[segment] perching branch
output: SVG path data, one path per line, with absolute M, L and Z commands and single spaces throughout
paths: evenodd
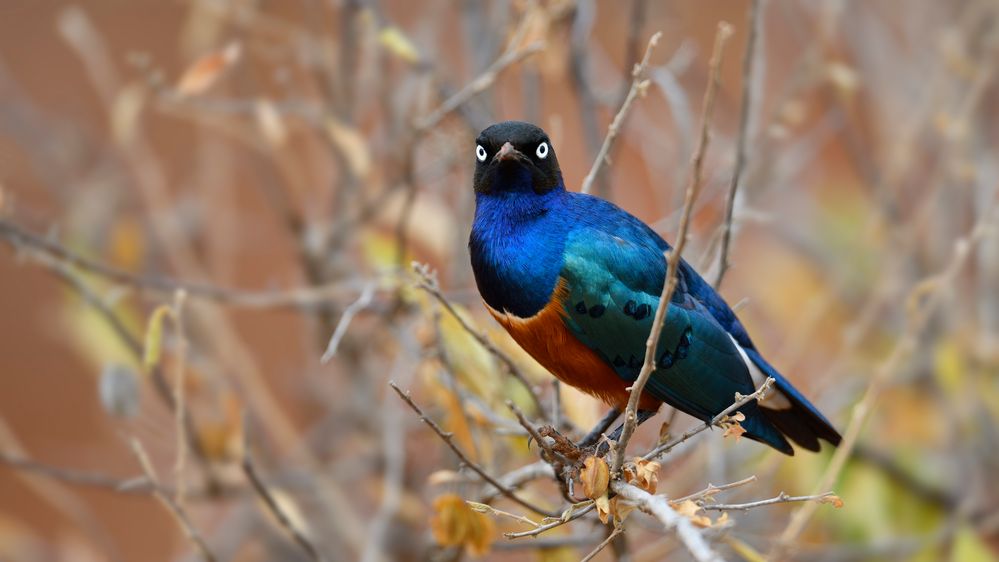
M 704 510 L 725 511 L 744 511 L 755 508 L 783 503 L 804 502 L 831 503 L 836 506 L 841 505 L 841 500 L 832 492 L 826 492 L 821 494 L 800 496 L 790 496 L 781 491 L 777 496 L 772 498 L 750 502 L 737 504 L 708 504 L 699 506 Z
M 459 458 L 462 462 L 489 484 L 496 488 L 504 496 L 528 509 L 548 517 L 555 517 L 553 513 L 517 496 L 513 491 L 491 476 L 481 467 L 469 458 L 464 453 L 454 442 L 453 434 L 446 432 L 435 422 L 427 416 L 423 411 L 413 400 L 408 392 L 403 392 L 394 382 L 389 381 L 389 385 L 399 396 L 405 402 L 416 412 L 422 422 L 432 429 Z
M 657 32 L 649 39 L 643 58 L 634 68 L 632 72 L 632 84 L 619 110 L 612 121 L 598 153 L 589 172 L 583 181 L 580 192 L 589 193 L 596 178 L 602 166 L 609 161 L 608 154 L 635 99 L 644 96 L 648 88 L 649 82 L 646 76 L 649 60 L 652 52 L 661 37 L 662 32 Z
M 775 382 L 775 378 L 770 377 L 754 392 L 746 396 L 742 396 L 737 393 L 735 402 L 710 420 L 692 428 L 675 440 L 659 445 L 642 457 L 647 460 L 652 460 L 670 452 L 674 448 L 684 442 L 707 429 L 718 424 L 734 412 L 744 405 L 754 400 L 758 401 L 762 401 L 770 388 Z
M 666 530 L 674 533 L 694 559 L 700 562 L 723 562 L 722 558 L 712 550 L 703 536 L 694 526 L 690 520 L 676 512 L 670 505 L 669 501 L 664 497 L 651 494 L 635 486 L 616 480 L 611 483 L 611 489 L 621 497 L 634 503 L 638 508 L 659 520 Z
M 611 470 L 613 475 L 619 473 L 624 461 L 627 445 L 637 426 L 637 412 L 638 404 L 645 386 L 655 367 L 655 359 L 658 342 L 677 282 L 677 274 L 682 252 L 685 246 L 693 206 L 702 184 L 703 162 L 709 142 L 709 125 L 713 111 L 715 98 L 719 83 L 719 75 L 724 47 L 733 32 L 731 25 L 725 22 L 719 22 L 710 64 L 710 79 L 703 100 L 699 143 L 692 159 L 692 170 L 686 192 L 683 210 L 675 247 L 666 252 L 667 269 L 662 291 L 650 334 L 646 344 L 646 351 L 642 367 L 636 381 L 632 384 L 629 399 L 625 413 L 623 432 L 619 441 Z

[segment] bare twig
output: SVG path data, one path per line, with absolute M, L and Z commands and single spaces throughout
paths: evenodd
M 513 359 L 506 353 L 495 345 L 488 337 L 474 329 L 442 293 L 434 275 L 426 265 L 414 262 L 413 268 L 420 278 L 418 286 L 438 300 L 451 316 L 457 320 L 461 327 L 491 354 L 501 362 L 509 373 L 525 387 L 531 397 L 538 414 L 547 421 L 545 408 L 526 377 Z
M 653 459 L 668 453 L 677 446 L 705 430 L 717 424 L 744 405 L 754 400 L 761 401 L 770 388 L 776 381 L 772 378 L 768 378 L 756 391 L 751 394 L 745 396 L 737 395 L 734 403 L 710 420 L 699 425 L 689 430 L 675 440 L 657 446 L 642 458 L 649 460 Z
M 620 130 L 635 99 L 644 96 L 648 88 L 649 82 L 646 76 L 646 72 L 651 54 L 661 37 L 662 32 L 657 32 L 649 39 L 643 58 L 634 68 L 632 72 L 632 85 L 621 106 L 611 123 L 598 153 L 589 172 L 583 181 L 580 192 L 585 193 L 590 193 L 595 179 L 601 168 L 608 160 L 608 154 Z
M 710 62 L 710 80 L 704 95 L 701 119 L 701 130 L 697 148 L 692 159 L 692 170 L 686 192 L 683 210 L 675 247 L 666 252 L 667 269 L 662 291 L 650 334 L 646 343 L 646 352 L 641 370 L 636 380 L 632 385 L 624 419 L 624 425 L 612 466 L 612 474 L 617 474 L 623 466 L 627 445 L 637 426 L 636 412 L 644 388 L 655 367 L 656 350 L 671 298 L 677 285 L 677 274 L 682 252 L 685 246 L 691 213 L 702 182 L 703 162 L 709 141 L 709 124 L 713 112 L 714 102 L 719 83 L 719 75 L 724 47 L 732 33 L 732 28 L 727 22 L 719 22 L 713 52 Z
M 257 472 L 250 450 L 249 421 L 244 414 L 243 427 L 243 454 L 241 466 L 244 474 L 254 490 L 280 525 L 311 560 L 318 562 L 325 560 L 316 547 L 293 522 L 272 494 Z
M 741 110 L 736 149 L 736 160 L 726 201 L 726 212 L 721 241 L 717 275 L 713 283 L 716 289 L 720 286 L 725 274 L 730 266 L 729 256 L 735 200 L 747 159 L 750 117 L 753 113 L 753 93 L 757 90 L 758 72 L 754 72 L 755 53 L 762 27 L 762 5 L 765 0 L 752 0 L 749 13 L 749 29 L 743 61 L 742 76 Z
M 608 536 L 579 562 L 589 562 L 594 558 L 607 546 L 622 533 L 624 532 L 624 528 L 619 526 L 614 528 L 612 532 Z
M 736 504 L 707 504 L 699 506 L 704 510 L 725 511 L 744 511 L 755 508 L 783 503 L 804 502 L 835 503 L 838 499 L 833 492 L 826 492 L 821 494 L 801 496 L 790 496 L 782 492 L 775 497 L 767 499 L 744 503 Z
M 703 536 L 694 526 L 690 520 L 676 512 L 665 497 L 653 495 L 633 485 L 618 480 L 611 483 L 612 490 L 621 497 L 634 503 L 638 508 L 659 520 L 667 531 L 675 532 L 677 536 L 694 559 L 700 562 L 722 562 L 722 558 L 712 550 Z
M 187 417 L 185 385 L 186 381 L 186 368 L 187 342 L 183 322 L 183 308 L 187 293 L 182 289 L 178 289 L 175 294 L 171 311 L 176 337 L 175 357 L 174 408 L 176 443 L 176 457 L 174 469 L 175 487 L 174 501 L 180 506 L 184 505 L 186 489 L 186 480 L 184 474 L 188 450 L 188 439 L 186 424 Z
M 248 308 L 309 308 L 333 303 L 346 292 L 356 290 L 357 282 L 337 282 L 319 286 L 297 288 L 280 291 L 257 291 L 227 288 L 205 283 L 188 282 L 161 276 L 137 275 L 76 253 L 54 240 L 29 232 L 8 219 L 0 218 L 0 238 L 5 238 L 15 249 L 25 249 L 45 256 L 50 260 L 41 264 L 51 266 L 53 261 L 97 275 L 114 283 L 143 292 L 171 296 L 179 290 L 185 291 L 189 297 L 210 300 L 232 306 Z
M 443 431 L 438 424 L 424 414 L 422 410 L 412 399 L 409 393 L 401 390 L 394 382 L 390 381 L 389 384 L 398 395 L 405 402 L 417 413 L 421 420 L 437 434 L 459 458 L 462 462 L 483 479 L 498 490 L 504 496 L 528 509 L 548 517 L 555 517 L 553 513 L 517 496 L 513 491 L 491 476 L 481 467 L 466 456 L 462 450 L 454 442 L 453 434 Z
M 527 537 L 535 537 L 547 531 L 564 525 L 585 515 L 595 508 L 595 504 L 590 500 L 569 508 L 563 516 L 548 523 L 543 524 L 532 530 L 520 532 L 508 532 L 503 535 L 510 539 L 515 539 Z
M 69 484 L 106 489 L 116 492 L 128 493 L 137 492 L 147 493 L 152 489 L 146 476 L 141 476 L 123 479 L 104 474 L 49 465 L 29 458 L 0 451 L 0 463 L 19 470 L 27 471 L 58 480 Z
M 161 488 L 155 470 L 139 440 L 133 437 L 130 442 L 133 453 L 139 462 L 148 480 L 152 486 L 152 491 L 155 496 L 173 516 L 189 540 L 200 553 L 204 560 L 211 562 L 216 562 L 216 558 L 200 533 L 190 520 L 183 507 L 175 502 L 173 498 Z
M 421 134 L 435 126 L 448 115 L 466 103 L 472 98 L 488 89 L 494 84 L 500 73 L 508 67 L 543 49 L 545 45 L 541 42 L 534 42 L 527 45 L 513 48 L 505 52 L 481 74 L 471 81 L 429 113 L 416 121 L 414 128 L 417 133 Z
M 670 500 L 670 503 L 676 505 L 688 500 L 699 501 L 709 498 L 721 492 L 745 485 L 756 481 L 757 477 L 753 475 L 738 481 L 718 486 L 711 484 L 706 488 L 698 492 L 683 497 Z
M 377 287 L 376 283 L 373 282 L 366 285 L 358 299 L 345 308 L 339 321 L 320 360 L 324 364 L 334 357 L 345 334 L 353 318 L 371 304 Z

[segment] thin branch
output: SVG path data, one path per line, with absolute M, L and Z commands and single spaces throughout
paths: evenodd
M 753 101 L 752 94 L 757 90 L 758 72 L 754 72 L 755 53 L 762 29 L 762 5 L 765 0 L 752 0 L 749 15 L 749 31 L 743 61 L 742 75 L 741 110 L 736 149 L 736 160 L 726 201 L 726 212 L 722 235 L 717 276 L 712 284 L 716 289 L 720 286 L 725 274 L 730 266 L 729 257 L 735 200 L 747 159 L 750 117 L 753 112 Z
M 680 541 L 697 562 L 722 562 L 722 558 L 712 550 L 703 536 L 694 526 L 690 520 L 676 512 L 665 497 L 653 495 L 635 486 L 617 480 L 611 483 L 612 490 L 621 497 L 634 503 L 638 508 L 659 520 L 667 531 L 675 532 Z
M 438 424 L 428 417 L 423 411 L 412 399 L 409 392 L 404 392 L 393 382 L 389 380 L 389 384 L 399 397 L 405 402 L 416 412 L 422 422 L 432 429 L 459 458 L 462 462 L 483 479 L 498 490 L 504 496 L 528 509 L 548 517 L 555 517 L 553 513 L 517 496 L 513 491 L 491 476 L 479 465 L 467 457 L 461 449 L 454 442 L 453 434 L 443 431 Z
M 581 507 L 574 506 L 567 511 L 563 516 L 529 531 L 515 532 L 508 532 L 503 535 L 510 539 L 515 539 L 529 537 L 534 537 L 552 529 L 562 526 L 585 515 L 595 508 L 595 503 L 589 500 Z
M 491 354 L 503 364 L 509 373 L 525 387 L 531 397 L 539 416 L 547 421 L 546 411 L 532 386 L 514 360 L 506 353 L 495 345 L 488 337 L 474 329 L 443 294 L 434 275 L 425 264 L 414 262 L 413 268 L 420 278 L 417 286 L 436 298 L 452 317 L 456 319 L 464 331 L 470 335 Z
M 253 462 L 250 450 L 249 431 L 249 425 L 248 421 L 244 415 L 243 430 L 243 456 L 241 465 L 243 473 L 251 484 L 254 490 L 281 526 L 291 537 L 294 542 L 302 549 L 311 560 L 321 562 L 325 560 L 316 547 L 295 525 L 271 493 L 259 475 Z
M 147 493 L 151 491 L 148 479 L 144 476 L 122 479 L 105 474 L 53 466 L 25 457 L 0 451 L 0 463 L 15 469 L 27 471 L 70 484 L 106 489 L 111 491 L 123 493 Z
M 583 181 L 580 192 L 589 193 L 595 180 L 602 166 L 609 161 L 608 155 L 611 148 L 618 135 L 630 109 L 635 99 L 644 96 L 648 88 L 649 83 L 646 74 L 650 57 L 653 50 L 662 36 L 662 32 L 656 32 L 649 40 L 643 57 L 640 63 L 636 64 L 632 72 L 633 81 L 631 87 L 620 108 L 611 123 L 598 153 L 589 172 Z
M 150 461 L 140 441 L 133 437 L 130 442 L 133 453 L 139 462 L 146 476 L 152 487 L 152 492 L 155 496 L 173 516 L 189 540 L 196 548 L 207 562 L 214 562 L 218 560 L 209 547 L 200 533 L 192 523 L 181 505 L 177 504 L 171 496 L 161 487 L 153 466 Z
M 821 494 L 800 496 L 790 496 L 782 492 L 773 498 L 738 504 L 709 504 L 700 506 L 703 510 L 726 511 L 744 511 L 755 508 L 783 503 L 804 502 L 831 503 L 835 505 L 838 499 L 833 492 L 826 492 Z
M 670 503 L 674 505 L 682 503 L 687 500 L 700 501 L 713 496 L 721 492 L 742 486 L 756 481 L 757 477 L 753 475 L 741 480 L 719 486 L 709 484 L 707 488 L 693 494 L 679 498 L 671 499 Z
M 472 98 L 490 88 L 496 81 L 500 73 L 508 67 L 542 50 L 545 46 L 544 42 L 537 41 L 524 46 L 508 50 L 489 66 L 485 71 L 452 95 L 431 112 L 416 121 L 414 128 L 417 135 L 421 134 L 433 128 L 448 115 L 466 103 Z
M 579 562 L 589 562 L 594 558 L 607 546 L 615 539 L 624 532 L 624 527 L 615 527 L 611 533 L 587 555 Z
M 651 460 L 668 453 L 677 446 L 709 428 L 716 425 L 744 405 L 754 400 L 762 401 L 772 385 L 775 383 L 775 379 L 770 377 L 758 388 L 751 394 L 744 396 L 736 394 L 736 399 L 734 403 L 710 420 L 699 425 L 689 430 L 675 440 L 659 445 L 642 457 L 647 460 Z
M 683 210 L 675 247 L 666 252 L 667 269 L 662 291 L 650 334 L 646 343 L 646 351 L 641 371 L 631 387 L 629 400 L 626 408 L 623 431 L 617 447 L 612 468 L 612 474 L 617 474 L 623 466 L 627 445 L 637 426 L 636 413 L 643 389 L 655 368 L 656 350 L 672 296 L 677 284 L 677 274 L 682 252 L 685 246 L 693 206 L 702 184 L 703 162 L 709 143 L 709 125 L 713 111 L 715 98 L 719 83 L 719 74 L 725 45 L 732 34 L 732 28 L 727 22 L 719 22 L 710 64 L 710 79 L 704 95 L 701 119 L 701 129 L 697 148 L 692 159 L 692 170 L 686 192 Z
M 551 460 L 559 459 L 564 461 L 565 458 L 555 452 L 548 441 L 538 433 L 537 429 L 529 422 L 521 409 L 511 400 L 507 400 L 506 405 L 515 415 L 521 426 L 527 431 L 529 436 L 538 443 L 538 446 L 541 447 Z
M 358 299 L 345 308 L 337 325 L 332 334 L 326 349 L 319 361 L 324 364 L 334 357 L 344 336 L 353 318 L 371 304 L 377 287 L 376 283 L 373 282 L 366 285 Z
M 184 474 L 188 449 L 186 394 L 185 390 L 186 376 L 187 341 L 183 323 L 183 308 L 187 293 L 182 289 L 178 289 L 175 294 L 171 312 L 176 337 L 175 358 L 174 405 L 175 428 L 176 438 L 176 456 L 174 469 L 175 489 L 174 501 L 180 506 L 184 505 L 186 489 L 186 482 Z
M 166 277 L 137 275 L 96 260 L 81 255 L 50 239 L 27 231 L 10 220 L 0 218 L 0 238 L 6 239 L 15 249 L 25 249 L 45 256 L 50 260 L 41 262 L 51 269 L 54 261 L 67 267 L 71 266 L 99 276 L 112 282 L 142 292 L 171 296 L 178 290 L 184 290 L 190 297 L 210 300 L 236 307 L 253 308 L 306 308 L 326 305 L 356 286 L 356 282 L 338 282 L 312 287 L 295 288 L 283 291 L 258 291 L 225 288 L 216 285 L 183 281 Z

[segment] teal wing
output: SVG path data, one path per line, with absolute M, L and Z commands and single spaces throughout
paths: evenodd
M 644 357 L 646 341 L 658 306 L 666 269 L 658 239 L 646 241 L 630 232 L 617 234 L 597 227 L 582 227 L 573 231 L 566 243 L 562 273 L 569 293 L 564 302 L 567 325 L 574 336 L 608 362 L 622 379 L 632 381 L 638 377 Z M 751 394 L 754 388 L 748 369 L 727 332 L 701 303 L 687 293 L 682 276 L 673 297 L 658 344 L 655 370 L 647 383 L 646 391 L 657 398 L 697 418 L 708 420 L 732 404 L 735 393 Z M 754 402 L 741 409 L 748 419 L 744 424 L 748 435 L 783 449 L 790 449 L 783 437 L 761 416 Z

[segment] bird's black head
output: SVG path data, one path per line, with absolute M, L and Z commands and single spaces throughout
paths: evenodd
M 476 165 L 474 176 L 474 188 L 477 193 L 496 193 L 506 191 L 531 191 L 541 194 L 562 186 L 561 174 L 557 159 L 549 137 L 541 128 L 529 123 L 516 121 L 507 121 L 495 124 L 483 130 L 478 136 L 475 149 Z

